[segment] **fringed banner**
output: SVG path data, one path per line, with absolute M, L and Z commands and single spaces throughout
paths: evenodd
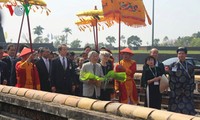
M 119 20 L 120 13 L 119 4 L 118 0 L 102 0 L 102 5 L 104 16 L 104 17 L 108 18 L 112 20 L 114 20 L 118 22 Z
M 12 7 L 12 5 L 6 5 L 7 9 L 8 8 L 11 15 L 12 17 L 14 12 L 14 11 Z
M 31 5 L 29 4 L 23 4 L 25 11 L 26 15 L 28 15 L 30 11 Z M 29 7 L 30 7 L 30 8 L 29 9 Z
M 150 23 L 151 25 L 151 21 L 147 13 L 144 5 L 142 0 L 102 0 L 102 5 L 104 14 L 104 18 L 105 17 L 109 19 L 115 20 L 117 23 L 120 20 L 125 23 L 125 24 L 129 26 L 136 27 L 145 26 L 145 17 L 147 17 L 149 25 Z

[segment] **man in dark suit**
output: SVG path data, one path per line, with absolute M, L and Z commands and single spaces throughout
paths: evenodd
M 13 68 L 14 67 L 15 67 L 13 63 L 14 62 L 14 58 L 16 50 L 16 48 L 14 44 L 9 44 L 7 47 L 7 54 L 10 56 L 7 56 L 1 60 L 3 61 L 7 64 L 8 72 L 8 77 L 9 75 L 8 82 L 8 83 L 6 84 L 11 85 L 11 75 L 12 73 L 11 72 Z
M 73 66 L 72 61 L 67 58 L 67 46 L 64 44 L 60 45 L 59 44 L 58 49 L 59 57 L 58 57 L 53 60 L 52 61 L 51 78 L 51 86 L 52 92 L 55 92 L 65 94 L 72 94 L 72 88 L 73 82 L 75 75 L 75 68 Z
M 11 71 L 10 82 L 10 86 L 15 86 L 17 82 L 16 75 L 16 68 L 15 67 L 17 62 L 21 61 L 22 59 L 21 58 L 17 56 L 17 49 L 15 52 L 13 63 L 13 67 L 11 67 Z M 21 44 L 19 47 L 19 53 L 21 53 L 21 52 L 25 46 L 27 48 L 29 47 L 25 44 Z
M 49 57 L 50 51 L 48 48 L 44 47 L 39 51 L 41 52 L 41 56 L 36 63 L 35 63 L 38 70 L 40 81 L 41 90 L 51 92 L 50 79 L 50 70 L 51 62 L 48 57 Z
M 9 78 L 8 73 L 7 64 L 1 60 L 3 56 L 4 51 L 2 46 L 0 46 L 0 84 L 7 85 L 8 84 L 8 80 Z

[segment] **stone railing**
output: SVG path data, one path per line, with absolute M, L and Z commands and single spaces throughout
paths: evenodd
M 200 114 L 200 75 L 195 75 L 195 79 L 196 89 L 194 91 L 194 98 L 195 108 L 198 114 Z M 140 93 L 139 87 L 140 85 L 140 81 L 142 73 L 138 73 L 140 72 L 136 73 L 135 72 L 134 79 L 135 80 L 139 95 L 139 101 L 140 99 L 139 104 L 142 105 L 143 105 L 145 100 L 145 96 L 144 93 Z M 162 95 L 162 109 L 167 109 L 168 107 L 169 93 L 167 93 L 171 90 L 169 88 L 167 92 L 166 90 Z
M 200 92 L 200 75 L 195 75 L 195 80 L 196 88 L 194 92 L 199 94 Z M 139 85 L 140 83 L 140 81 L 142 74 L 140 70 L 139 72 L 135 73 L 134 78 L 135 79 L 137 83 L 135 84 Z M 168 76 L 168 75 L 167 74 L 167 76 Z
M 121 120 L 127 120 L 132 119 L 139 120 L 143 119 L 154 120 L 200 120 L 200 117 L 181 114 L 160 110 L 133 105 L 112 102 L 110 101 L 103 101 L 92 99 L 81 97 L 66 95 L 34 90 L 0 85 L 0 111 L 1 109 L 0 119 L 14 119 L 12 118 L 21 119 L 26 119 L 49 120 L 62 120 L 66 119 L 81 120 Z

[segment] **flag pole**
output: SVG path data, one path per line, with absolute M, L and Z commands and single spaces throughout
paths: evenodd
M 153 0 L 152 13 L 152 48 L 154 45 L 154 0 Z
M 98 52 L 98 19 L 97 21 L 98 17 L 97 19 L 98 16 L 95 17 L 96 30 L 96 38 L 95 42 L 96 40 L 95 47 Z M 95 6 L 95 10 L 97 10 L 97 6 Z
M 120 43 L 121 39 L 121 18 L 119 16 L 119 37 L 118 35 L 119 42 L 118 40 L 119 44 L 118 51 L 119 52 L 118 57 L 118 61 L 120 64 L 120 54 L 121 42 Z
M 96 22 L 98 22 L 97 19 L 98 18 L 95 18 L 96 30 L 96 49 L 98 52 L 98 23 Z
M 95 27 L 93 25 L 93 31 L 94 39 L 95 49 L 96 47 L 96 36 Z
M 21 36 L 23 23 L 24 21 L 25 11 L 24 9 L 23 14 L 20 28 L 20 32 L 19 33 L 17 45 L 15 55 L 14 57 L 16 58 L 19 47 L 19 44 Z
M 31 34 L 30 25 L 29 14 L 27 14 L 27 19 L 28 29 L 29 35 L 30 45 L 31 53 L 33 50 L 32 43 L 32 39 Z M 27 5 L 28 3 L 29 5 L 28 0 L 25 0 L 25 4 Z

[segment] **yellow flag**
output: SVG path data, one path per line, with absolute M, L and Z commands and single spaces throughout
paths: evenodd
M 131 26 L 143 26 L 147 25 L 145 23 L 145 16 L 146 14 L 144 5 L 142 1 L 143 0 L 118 0 L 120 5 L 121 21 L 123 21 L 126 25 Z
M 102 6 L 104 14 L 104 17 L 108 19 L 118 21 L 119 19 L 120 11 L 119 6 L 120 8 L 119 3 L 119 1 L 117 0 L 102 0 Z
M 115 20 L 117 23 L 119 20 L 125 23 L 126 25 L 136 27 L 143 26 L 147 25 L 145 24 L 145 20 L 146 16 L 150 25 L 151 23 L 151 21 L 147 13 L 144 5 L 142 0 L 102 0 L 102 4 L 103 8 L 104 16 L 109 19 Z

